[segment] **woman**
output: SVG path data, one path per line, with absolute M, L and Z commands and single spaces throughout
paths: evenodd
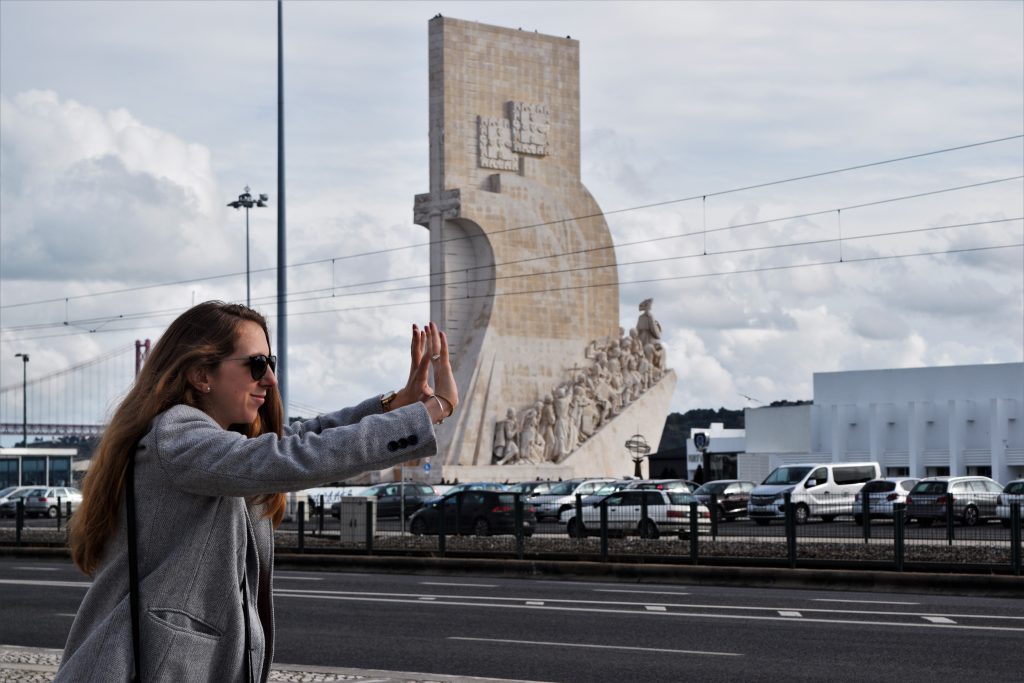
M 140 642 L 140 681 L 266 681 L 273 654 L 273 530 L 284 516 L 285 493 L 436 453 L 433 426 L 454 412 L 458 399 L 445 337 L 432 322 L 423 332 L 413 325 L 409 381 L 401 390 L 366 400 L 353 407 L 285 427 L 266 325 L 263 316 L 244 306 L 209 301 L 192 308 L 173 322 L 152 350 L 130 393 L 117 409 L 97 449 L 83 487 L 83 502 L 71 525 L 71 549 L 76 566 L 93 579 L 72 626 L 56 681 L 124 681 L 132 678 L 134 665 L 125 489 L 133 457 Z M 428 383 L 432 364 L 436 391 Z

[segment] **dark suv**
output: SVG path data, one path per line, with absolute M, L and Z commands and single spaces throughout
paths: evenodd
M 428 501 L 436 497 L 436 490 L 431 486 L 426 484 L 406 482 L 403 487 L 400 482 L 394 482 L 374 485 L 360 491 L 355 495 L 368 497 L 373 496 L 377 498 L 377 518 L 397 518 L 401 516 L 403 505 L 403 488 L 404 490 L 404 512 L 407 519 Z M 341 502 L 334 502 L 331 507 L 331 517 L 340 518 Z
M 996 509 L 997 499 L 1002 490 L 1001 486 L 992 479 L 982 476 L 940 476 L 921 479 L 911 490 L 907 498 L 906 516 L 908 520 L 915 519 L 921 527 L 929 527 L 935 522 L 947 519 L 949 505 L 952 505 L 953 517 L 969 527 L 996 518 Z
M 410 519 L 410 530 L 414 535 L 439 534 L 440 518 L 444 515 L 445 534 L 473 534 L 479 536 L 488 536 L 496 534 L 515 534 L 515 499 L 517 494 L 488 490 L 463 490 L 432 501 L 415 513 Z M 537 521 L 534 507 L 524 502 L 522 506 L 522 528 L 524 536 L 531 536 L 535 530 Z

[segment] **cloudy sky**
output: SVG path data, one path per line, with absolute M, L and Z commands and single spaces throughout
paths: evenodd
M 436 14 L 572 37 L 581 41 L 582 179 L 605 211 L 618 248 L 622 324 L 633 326 L 638 301 L 652 295 L 679 381 L 671 409 L 758 406 L 775 400 L 811 398 L 813 372 L 1024 361 L 1024 247 L 1024 204 L 1024 4 L 1019 2 L 551 3 L 366 2 L 285 2 L 288 253 L 292 414 L 347 404 L 403 383 L 408 324 L 428 320 L 423 289 L 400 295 L 358 294 L 343 285 L 428 272 L 427 250 L 419 246 L 370 257 L 362 252 L 425 243 L 426 231 L 411 222 L 413 195 L 428 190 L 427 21 Z M 21 382 L 20 351 L 32 354 L 31 373 L 46 374 L 158 334 L 174 316 L 201 299 L 245 300 L 245 216 L 224 206 L 246 186 L 271 195 L 271 207 L 250 215 L 254 305 L 274 316 L 276 221 L 276 6 L 273 2 L 0 2 L 0 386 Z M 961 149 L 751 190 L 741 188 L 953 148 Z M 337 297 L 315 299 L 301 291 L 333 289 Z

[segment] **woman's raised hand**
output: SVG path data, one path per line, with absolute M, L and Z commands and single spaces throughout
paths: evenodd
M 417 401 L 424 402 L 434 422 L 438 422 L 452 414 L 459 401 L 458 392 L 450 362 L 446 335 L 431 321 L 423 331 L 413 324 L 410 352 L 410 370 L 407 384 L 397 394 L 391 405 L 395 408 L 410 404 Z M 434 387 L 430 383 L 430 371 L 433 365 Z M 430 398 L 436 394 L 440 399 Z
M 433 368 L 434 382 L 434 394 L 440 398 L 442 403 L 447 402 L 445 414 L 441 417 L 447 417 L 454 413 L 459 401 L 458 391 L 450 361 L 446 335 L 433 323 L 429 323 L 427 333 L 430 350 L 430 360 Z

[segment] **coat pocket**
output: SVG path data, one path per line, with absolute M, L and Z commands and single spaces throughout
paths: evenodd
M 188 613 L 177 609 L 152 608 L 147 611 L 147 617 L 142 634 L 144 674 L 145 679 L 154 683 L 207 682 L 230 680 L 234 677 L 233 667 L 225 661 L 223 650 L 226 641 L 221 630 L 211 624 Z
M 181 631 L 202 637 L 217 640 L 223 635 L 219 629 L 208 623 L 184 611 L 175 609 L 152 608 L 147 611 L 153 620 L 162 625 L 177 631 Z

